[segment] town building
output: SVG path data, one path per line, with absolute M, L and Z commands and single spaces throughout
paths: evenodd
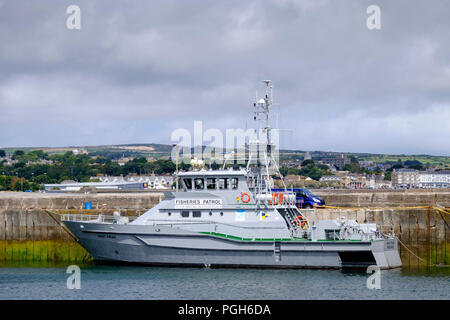
M 391 178 L 392 182 L 392 185 L 396 187 L 406 187 L 410 188 L 413 187 L 417 187 L 419 182 L 419 171 L 415 169 L 407 169 L 401 168 L 403 169 L 394 169 L 392 172 Z
M 154 175 L 148 176 L 128 176 L 124 177 L 120 176 L 103 176 L 91 177 L 92 182 L 79 182 L 67 180 L 59 184 L 44 184 L 44 190 L 51 191 L 49 190 L 72 191 L 78 191 L 84 188 L 90 188 L 98 190 L 130 190 L 149 189 L 164 190 L 171 189 L 174 181 L 173 176 L 169 175 L 165 176 L 165 175 L 158 176 Z
M 419 175 L 419 182 L 418 186 L 421 188 L 449 188 L 450 186 L 450 170 L 444 170 L 440 171 L 430 171 L 420 172 Z
M 335 184 L 339 184 L 341 181 L 342 180 L 342 176 L 332 175 L 333 176 L 325 175 L 327 176 L 323 176 L 318 180 L 321 182 Z
M 91 179 L 98 179 L 102 182 L 109 183 L 124 183 L 122 182 L 131 183 L 147 183 L 147 188 L 154 189 L 171 189 L 174 182 L 174 179 L 172 175 L 156 175 L 152 174 L 153 175 L 133 175 L 122 177 L 124 176 L 103 176 L 91 177 Z
M 434 171 L 419 171 L 415 169 L 400 169 L 396 170 L 394 169 L 392 173 L 392 186 L 423 188 L 450 188 L 450 170 Z
M 123 166 L 128 162 L 134 159 L 135 158 L 129 157 L 122 157 L 119 159 L 113 159 L 112 162 L 115 162 L 119 164 L 117 165 Z
M 11 156 L 6 156 L 4 157 L 0 157 L 0 163 L 4 161 L 5 161 L 4 163 L 5 165 L 10 166 L 14 164 L 20 162 L 17 160 L 13 160 Z
M 320 160 L 319 163 L 330 165 L 334 166 L 335 167 L 340 170 L 343 170 L 346 164 L 350 164 L 351 162 L 352 161 L 343 154 L 339 157 L 333 158 L 325 158 Z

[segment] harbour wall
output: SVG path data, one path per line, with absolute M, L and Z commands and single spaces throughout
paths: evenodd
M 328 206 L 348 207 L 400 207 L 423 206 L 435 206 L 450 207 L 450 189 L 421 189 L 387 190 L 377 189 L 379 190 L 326 190 L 321 189 L 317 190 L 311 190 L 317 195 L 323 198 Z
M 138 216 L 164 199 L 164 194 L 159 192 L 133 193 L 64 194 L 0 192 L 0 262 L 24 262 L 43 263 L 50 262 L 79 263 L 91 260 L 88 253 L 73 239 L 71 235 L 60 222 L 60 214 L 69 213 L 112 214 L 116 209 L 123 215 Z M 326 196 L 330 199 L 340 199 L 340 201 L 326 203 L 335 206 L 344 203 L 343 195 L 356 198 L 358 194 L 363 194 L 357 205 L 353 203 L 345 208 L 316 210 L 315 216 L 316 220 L 327 219 L 337 219 L 344 217 L 357 220 L 359 222 L 374 222 L 380 225 L 392 225 L 396 234 L 405 246 L 399 245 L 403 266 L 420 267 L 431 265 L 450 265 L 449 215 L 430 208 L 406 208 L 418 206 L 448 206 L 450 192 L 423 192 L 412 195 L 408 192 L 397 193 L 404 195 L 394 197 L 386 196 L 385 201 L 373 202 L 372 199 L 381 199 L 379 192 L 368 193 L 354 192 L 328 192 Z M 84 210 L 85 201 L 93 205 L 91 210 Z M 314 217 L 311 212 L 307 212 L 307 217 L 311 222 Z M 414 197 L 420 202 L 413 202 Z M 396 201 L 396 205 L 391 204 Z
M 51 263 L 78 263 L 87 262 L 92 259 L 87 251 L 74 240 L 70 233 L 61 223 L 60 214 L 98 214 L 111 215 L 116 210 L 120 211 L 122 215 L 137 216 L 154 206 L 164 199 L 164 193 L 140 193 L 136 194 L 126 193 L 111 194 L 107 193 L 97 194 L 32 193 L 31 193 L 0 192 L 0 262 L 20 262 L 44 264 Z M 91 202 L 92 210 L 85 210 L 84 206 L 86 202 Z

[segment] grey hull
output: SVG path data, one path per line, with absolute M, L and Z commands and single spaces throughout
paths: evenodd
M 110 262 L 167 265 L 250 267 L 293 268 L 325 268 L 366 267 L 370 265 L 376 265 L 383 269 L 395 268 L 401 266 L 396 239 L 379 240 L 371 242 L 355 241 L 290 241 L 281 239 L 258 241 L 251 241 L 206 234 L 196 233 L 170 227 L 87 223 L 70 221 L 64 221 L 66 225 L 77 238 L 82 246 L 90 253 L 94 260 Z

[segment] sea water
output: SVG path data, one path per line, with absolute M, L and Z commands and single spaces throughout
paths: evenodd
M 252 269 L 177 268 L 134 266 L 117 266 L 88 264 L 80 266 L 80 289 L 68 289 L 68 278 L 74 274 L 66 273 L 68 266 L 63 265 L 51 266 L 28 266 L 8 265 L 0 266 L 0 299 L 221 299 L 253 299 L 257 300 L 272 299 L 400 299 L 450 299 L 450 268 L 440 268 L 411 270 L 407 269 L 381 270 L 377 286 L 367 286 L 369 277 L 373 275 L 363 271 L 320 270 Z

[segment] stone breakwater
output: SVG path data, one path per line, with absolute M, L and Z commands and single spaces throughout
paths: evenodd
M 91 260 L 89 254 L 73 239 L 71 235 L 61 224 L 59 214 L 73 213 L 110 214 L 117 210 L 123 215 L 138 216 L 164 199 L 164 194 L 156 192 L 134 193 L 65 194 L 0 192 L 0 262 L 35 262 L 39 263 L 52 262 L 77 263 Z M 400 252 L 403 264 L 407 266 L 450 265 L 449 227 L 450 223 L 449 215 L 429 208 L 404 208 L 408 206 L 436 206 L 449 207 L 450 191 L 442 192 L 414 192 L 361 192 L 323 191 L 317 194 L 323 196 L 330 206 L 345 206 L 348 208 L 316 210 L 316 219 L 338 219 L 344 216 L 362 222 L 375 222 L 380 225 L 392 225 L 396 234 L 409 250 L 400 245 Z M 92 210 L 83 210 L 85 201 L 92 203 Z M 311 222 L 313 218 L 311 213 L 307 213 L 307 217 Z

